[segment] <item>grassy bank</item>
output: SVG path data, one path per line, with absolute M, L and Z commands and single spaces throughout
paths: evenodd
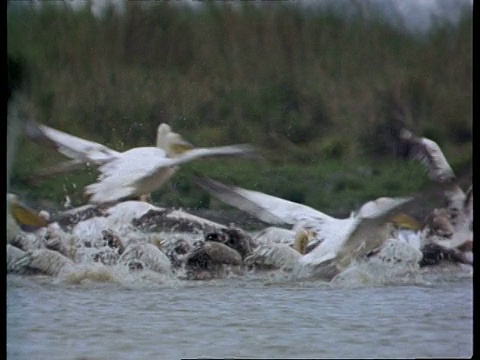
M 253 143 L 262 149 L 264 157 L 261 161 L 205 161 L 184 166 L 168 187 L 156 193 L 154 199 L 162 204 L 192 207 L 220 207 L 192 183 L 191 175 L 194 171 L 247 188 L 263 191 L 333 212 L 348 210 L 365 200 L 379 196 L 404 194 L 428 186 L 428 180 L 417 166 L 394 161 L 395 149 L 391 134 L 402 125 L 439 142 L 455 170 L 460 170 L 472 160 L 472 15 L 467 13 L 457 26 L 440 25 L 421 40 L 403 33 L 379 20 L 364 22 L 360 16 L 347 21 L 330 12 L 304 14 L 284 6 L 262 9 L 247 4 L 236 10 L 229 6 L 207 6 L 200 12 L 170 6 L 168 2 L 160 2 L 146 11 L 131 1 L 124 17 L 112 13 L 99 21 L 86 11 L 70 12 L 47 6 L 37 11 L 9 12 L 7 18 L 7 55 L 24 66 L 25 80 L 22 86 L 23 106 L 37 121 L 88 139 L 101 142 L 117 150 L 153 144 L 159 122 L 167 122 L 197 146 L 209 146 L 243 142 Z M 68 193 L 76 203 L 82 203 L 81 187 L 95 179 L 96 173 L 85 171 L 34 184 L 27 179 L 32 170 L 63 158 L 24 141 L 20 141 L 14 163 L 12 187 L 33 199 L 44 198 L 58 203 Z

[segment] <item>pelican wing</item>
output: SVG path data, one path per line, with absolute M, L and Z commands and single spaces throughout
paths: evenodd
M 425 166 L 428 175 L 433 181 L 441 183 L 451 182 L 457 180 L 454 173 L 437 143 L 427 138 L 420 138 L 412 134 L 409 130 L 403 129 L 400 134 L 400 138 L 407 147 L 407 152 L 412 159 L 420 161 L 421 164 Z
M 37 179 L 51 176 L 80 169 L 84 167 L 85 162 L 81 160 L 68 160 L 49 167 L 43 168 L 39 170 L 35 171 L 34 177 Z
M 155 191 L 165 183 L 173 174 L 177 165 L 197 159 L 208 157 L 235 156 L 252 156 L 254 149 L 248 145 L 232 145 L 230 146 L 207 148 L 198 148 L 187 151 L 175 158 L 168 158 L 167 154 L 164 150 L 157 147 L 141 147 L 132 149 L 122 153 L 113 160 L 103 165 L 99 168 L 101 175 L 96 183 L 87 186 L 86 193 L 92 195 L 90 200 L 95 203 L 103 203 L 116 201 L 126 197 L 145 194 Z
M 237 145 L 221 146 L 217 147 L 201 148 L 195 148 L 184 152 L 179 156 L 172 160 L 172 165 L 178 165 L 194 160 L 202 158 L 213 157 L 256 157 L 256 149 L 252 146 L 248 144 L 239 144 Z
M 391 230 L 385 225 L 394 213 L 404 211 L 411 202 L 413 198 L 401 198 L 397 199 L 383 198 L 379 199 L 366 203 L 359 211 L 355 217 L 344 219 L 334 219 L 323 224 L 317 231 L 321 233 L 323 240 L 317 247 L 300 259 L 300 263 L 304 265 L 313 265 L 318 266 L 324 263 L 333 261 L 337 267 L 344 268 L 354 258 L 363 255 L 372 250 L 380 246 L 387 238 Z
M 83 139 L 66 133 L 49 127 L 44 125 L 39 125 L 32 121 L 25 122 L 24 129 L 25 135 L 32 140 L 43 145 L 54 149 L 66 156 L 72 159 L 84 162 L 91 162 L 98 165 L 102 164 L 118 156 L 120 153 L 101 144 Z
M 369 252 L 378 248 L 387 240 L 393 228 L 389 224 L 391 218 L 396 214 L 409 208 L 414 198 L 408 197 L 406 198 L 380 198 L 366 204 L 360 209 L 357 221 L 352 232 L 338 252 L 336 258 L 339 265 L 344 266 L 350 262 L 352 258 L 357 258 L 365 255 Z
M 172 159 L 167 158 L 164 150 L 154 147 L 140 147 L 132 149 L 120 154 L 117 158 L 99 167 L 101 174 L 96 183 L 87 186 L 85 189 L 86 194 L 91 195 L 90 201 L 94 203 L 107 203 L 116 201 L 130 196 L 139 195 L 151 192 L 162 185 L 169 177 L 168 167 L 172 166 Z
M 417 160 L 424 166 L 430 179 L 439 184 L 443 185 L 446 199 L 450 208 L 463 209 L 463 203 L 465 199 L 465 194 L 459 186 L 455 175 L 438 144 L 430 139 L 417 137 L 407 130 L 403 129 L 400 134 L 400 139 L 406 146 L 410 159 Z
M 293 245 L 295 237 L 295 231 L 283 228 L 273 226 L 265 228 L 259 232 L 255 235 L 254 240 L 258 245 L 264 244 L 279 243 L 289 245 Z
M 59 274 L 63 270 L 69 267 L 74 267 L 74 262 L 68 258 L 56 251 L 45 249 L 39 249 L 26 252 L 24 256 L 10 266 L 17 271 L 33 270 L 46 275 L 55 276 Z
M 246 212 L 254 216 L 267 223 L 280 225 L 285 224 L 293 225 L 300 221 L 315 222 L 315 223 L 332 220 L 333 218 L 310 207 L 259 192 L 226 185 L 216 181 L 206 178 L 197 178 L 197 182 L 201 187 L 227 204 Z

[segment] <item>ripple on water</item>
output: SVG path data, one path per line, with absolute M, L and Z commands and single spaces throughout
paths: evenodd
M 472 276 L 460 272 L 422 271 L 413 276 L 402 274 L 400 280 L 355 282 L 348 278 L 348 272 L 331 283 L 308 280 L 296 281 L 287 272 L 276 275 L 247 274 L 243 277 L 205 281 L 184 281 L 147 272 L 133 273 L 119 269 L 110 269 L 110 281 L 96 281 L 87 271 L 64 278 L 7 275 L 7 359 L 43 358 L 54 359 L 159 359 L 177 359 L 183 357 L 317 358 L 322 357 L 470 357 L 473 352 L 473 293 Z

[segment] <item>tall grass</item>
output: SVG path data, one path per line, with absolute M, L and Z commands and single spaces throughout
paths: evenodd
M 467 12 L 457 26 L 439 25 L 422 39 L 402 32 L 378 19 L 367 21 L 355 16 L 347 20 L 329 11 L 304 14 L 294 7 L 278 6 L 262 9 L 246 2 L 239 8 L 210 2 L 199 11 L 171 6 L 168 2 L 159 2 L 146 10 L 134 2 L 128 2 L 127 14 L 122 17 L 112 12 L 97 20 L 88 10 L 73 12 L 45 5 L 39 10 L 9 12 L 7 18 L 8 57 L 21 60 L 30 76 L 24 88 L 25 106 L 37 121 L 120 150 L 153 144 L 155 131 L 160 122 L 166 122 L 199 147 L 251 141 L 262 149 L 266 159 L 260 172 L 257 165 L 232 163 L 224 166 L 211 161 L 190 166 L 220 179 L 235 178 L 240 186 L 260 184 L 260 188 L 323 208 L 345 208 L 368 196 L 380 196 L 386 188 L 391 192 L 412 190 L 426 185 L 421 171 L 415 176 L 391 170 L 390 185 L 346 170 L 369 161 L 389 169 L 395 152 L 391 131 L 403 125 L 438 142 L 456 170 L 471 162 L 472 124 L 472 16 Z M 25 181 L 33 169 L 52 162 L 57 156 L 24 141 L 20 144 L 11 184 L 23 191 L 30 191 L 32 197 L 46 196 L 57 201 L 66 193 L 58 186 L 68 178 L 46 181 L 38 188 Z M 195 188 L 193 192 L 188 169 L 177 175 L 176 184 L 181 183 L 177 205 L 206 206 Z M 79 193 L 83 183 L 94 180 L 94 174 L 77 175 Z M 159 191 L 159 201 L 174 202 L 167 190 Z M 323 173 L 341 171 L 337 179 L 324 179 Z M 318 188 L 330 188 L 330 194 L 319 195 Z M 323 168 L 324 164 L 337 164 L 337 170 Z M 348 195 L 338 196 L 344 190 Z

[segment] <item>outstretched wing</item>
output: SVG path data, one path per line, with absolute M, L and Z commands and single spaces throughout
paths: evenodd
M 27 137 L 40 144 L 54 149 L 66 156 L 76 161 L 85 163 L 90 162 L 97 165 L 100 165 L 118 156 L 120 153 L 101 144 L 80 138 L 52 128 L 47 126 L 38 124 L 32 121 L 27 121 L 24 125 L 24 132 Z
M 429 178 L 434 181 L 440 183 L 445 183 L 455 181 L 456 179 L 455 175 L 444 155 L 437 143 L 427 138 L 421 138 L 414 135 L 409 131 L 404 128 L 400 133 L 400 139 L 404 145 L 405 143 L 408 156 L 413 160 L 417 160 L 426 168 Z
M 331 220 L 333 218 L 310 207 L 259 192 L 226 185 L 208 178 L 202 178 L 198 177 L 196 181 L 198 185 L 225 203 L 248 213 L 267 223 L 279 225 L 284 224 L 288 224 L 293 225 L 299 222 L 311 221 L 317 223 L 327 220 Z
M 237 145 L 234 145 L 204 148 L 196 148 L 189 150 L 185 151 L 180 155 L 172 159 L 172 165 L 178 165 L 198 159 L 202 158 L 215 157 L 242 157 L 251 158 L 256 157 L 256 149 L 252 145 L 246 144 L 241 144 Z
M 101 175 L 97 182 L 86 187 L 86 193 L 92 195 L 90 201 L 97 203 L 105 203 L 117 201 L 123 198 L 153 192 L 162 186 L 173 174 L 177 165 L 201 158 L 211 157 L 232 156 L 251 156 L 254 150 L 251 146 L 245 145 L 232 145 L 223 147 L 209 148 L 198 148 L 187 151 L 175 158 L 169 158 L 163 149 L 156 147 L 145 147 L 135 148 L 122 153 L 113 160 L 103 165 L 99 169 Z
M 417 137 L 407 130 L 403 129 L 400 134 L 400 139 L 405 146 L 409 157 L 414 160 L 418 160 L 426 169 L 429 178 L 443 187 L 444 192 L 448 207 L 457 211 L 462 211 L 464 208 L 465 194 L 459 186 L 455 175 L 438 144 L 430 139 Z
M 374 201 L 371 201 L 362 206 L 358 214 L 357 223 L 354 229 L 338 253 L 337 258 L 338 263 L 342 265 L 349 261 L 353 258 L 357 258 L 365 255 L 369 252 L 378 248 L 388 239 L 393 228 L 389 225 L 394 215 L 403 212 L 407 212 L 411 209 L 414 198 L 410 197 L 404 198 L 380 198 Z
M 306 265 L 315 266 L 317 272 L 321 271 L 321 267 L 317 267 L 324 263 L 334 264 L 338 270 L 344 269 L 354 258 L 358 258 L 377 248 L 386 241 L 390 233 L 390 229 L 388 223 L 393 215 L 398 212 L 406 211 L 413 198 L 380 198 L 376 200 L 366 203 L 360 210 L 356 216 L 346 219 L 337 219 L 326 224 L 323 231 L 329 234 L 315 249 L 301 258 L 300 263 Z

